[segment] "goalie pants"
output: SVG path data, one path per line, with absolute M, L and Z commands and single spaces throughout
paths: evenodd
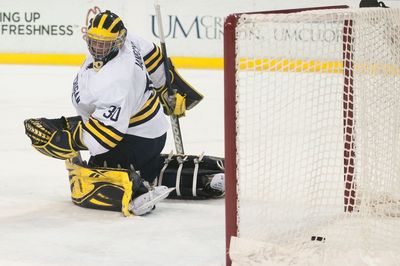
M 132 135 L 125 135 L 121 142 L 113 149 L 105 153 L 90 157 L 89 164 L 90 165 L 101 167 L 105 166 L 105 161 L 107 167 L 117 168 L 119 167 L 127 169 L 131 169 L 131 164 L 136 171 L 140 171 L 140 174 L 143 179 L 151 183 L 159 174 L 163 164 L 164 160 L 161 156 L 161 153 L 165 145 L 167 133 L 155 139 L 144 138 Z

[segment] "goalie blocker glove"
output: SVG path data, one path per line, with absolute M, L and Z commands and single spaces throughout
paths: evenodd
M 168 58 L 170 67 L 169 71 L 171 80 L 171 88 L 174 92 L 173 96 L 168 95 L 168 89 L 165 85 L 161 87 L 156 89 L 157 94 L 162 104 L 165 115 L 174 115 L 178 117 L 178 118 L 184 116 L 186 111 L 191 109 L 199 103 L 203 99 L 203 95 L 193 88 L 189 83 L 184 80 L 176 70 L 172 63 L 173 62 Z
M 82 141 L 82 121 L 80 116 L 74 117 L 62 117 L 58 119 L 48 119 L 44 118 L 34 119 L 35 118 L 24 120 L 25 131 L 26 135 L 31 139 L 32 145 L 38 151 L 47 156 L 63 160 L 75 157 L 79 150 L 87 150 Z

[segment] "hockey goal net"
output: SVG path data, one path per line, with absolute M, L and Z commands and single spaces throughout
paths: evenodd
M 392 8 L 349 9 L 344 6 L 230 15 L 226 20 L 224 28 L 225 88 L 225 129 L 227 264 L 248 265 L 360 265 L 368 258 L 373 261 L 380 256 L 385 265 L 399 265 L 400 247 L 400 10 Z

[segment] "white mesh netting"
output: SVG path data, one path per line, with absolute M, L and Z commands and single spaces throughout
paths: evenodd
M 318 255 L 318 265 L 331 263 L 338 254 L 373 256 L 385 255 L 388 264 L 400 254 L 400 101 L 400 9 L 367 8 L 363 9 L 320 10 L 286 14 L 242 15 L 236 27 L 237 136 L 238 206 L 238 239 L 231 242 L 231 258 L 238 263 L 267 265 L 268 261 L 273 265 L 279 265 L 275 260 L 284 261 L 278 252 L 294 254 L 288 262 L 312 261 L 310 253 Z M 258 247 L 252 251 L 244 247 L 249 239 Z M 311 236 L 320 236 L 324 241 L 311 241 Z

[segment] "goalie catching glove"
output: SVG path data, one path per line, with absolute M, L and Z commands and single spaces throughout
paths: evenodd
M 156 89 L 156 91 L 162 104 L 164 112 L 167 115 L 172 115 L 172 114 L 179 118 L 180 117 L 185 116 L 186 106 L 186 95 L 183 95 L 177 92 L 170 96 L 168 94 L 168 90 L 166 86 L 163 86 L 163 87 Z
M 63 160 L 65 160 L 76 156 L 78 150 L 87 150 L 82 141 L 82 121 L 80 116 L 69 117 L 68 118 L 62 117 L 58 119 L 48 119 L 44 118 L 34 119 L 28 119 L 24 121 L 25 131 L 26 135 L 31 139 L 32 145 L 35 149 L 47 156 Z
M 162 104 L 165 115 L 174 115 L 178 117 L 178 118 L 184 116 L 186 111 L 191 109 L 199 103 L 203 99 L 203 95 L 198 92 L 188 83 L 182 78 L 176 70 L 172 63 L 172 61 L 168 58 L 170 67 L 169 72 L 171 80 L 171 90 L 175 93 L 172 95 L 168 95 L 168 89 L 166 85 L 156 89 L 157 94 Z

